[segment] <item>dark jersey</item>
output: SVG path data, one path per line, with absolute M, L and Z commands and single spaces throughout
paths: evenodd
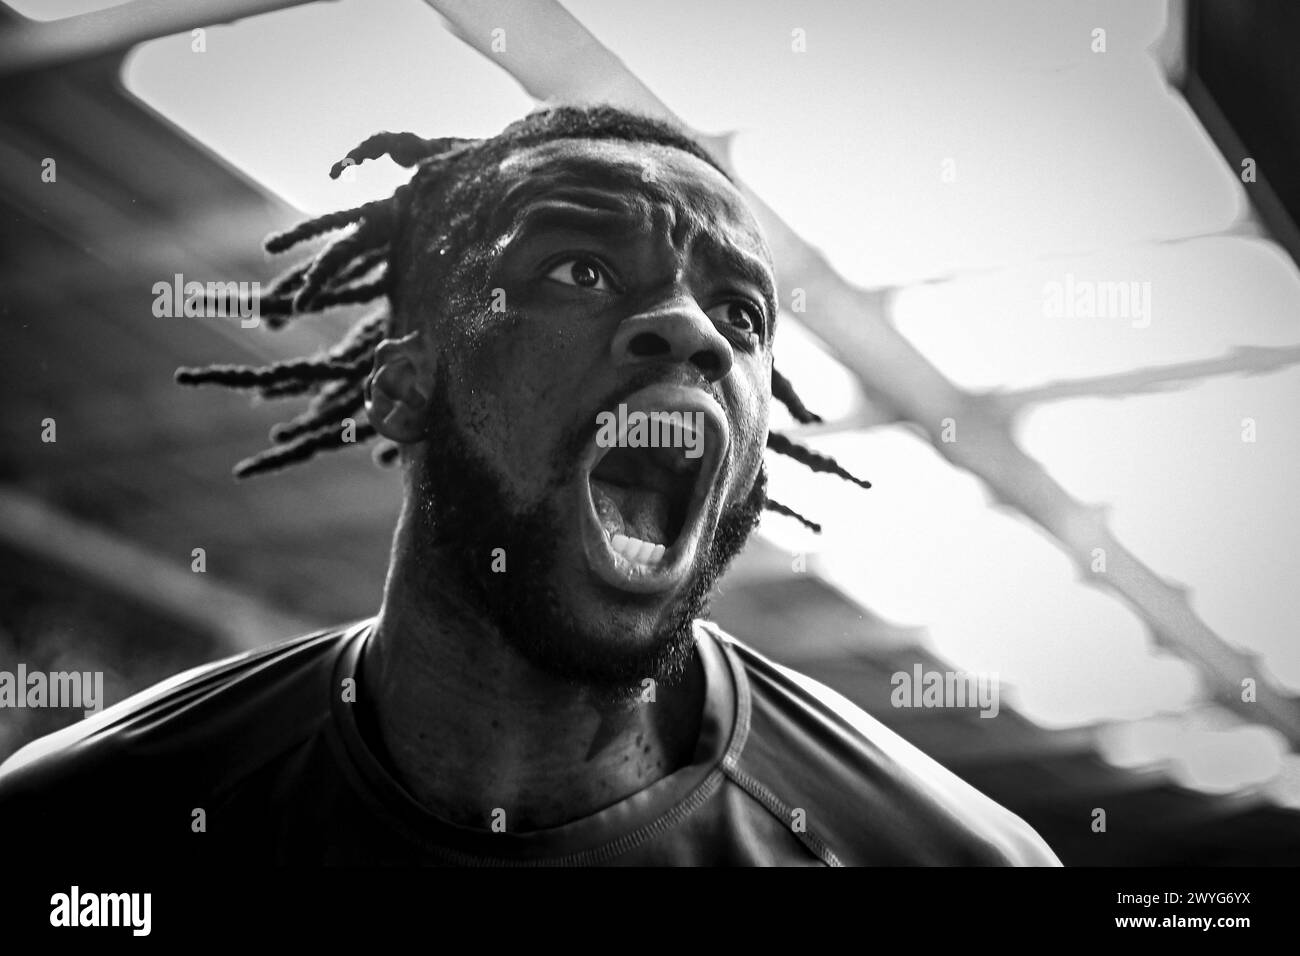
M 707 697 L 694 761 L 616 804 L 559 827 L 526 832 L 457 826 L 423 810 L 377 759 L 357 722 L 364 712 L 347 692 L 374 619 L 285 642 L 186 672 L 20 750 L 0 767 L 0 844 L 8 854 L 60 852 L 62 860 L 249 865 L 459 864 L 466 865 L 1060 865 L 1053 853 L 1027 824 L 953 775 L 840 695 L 765 658 L 706 621 L 696 623 L 696 644 L 705 675 Z

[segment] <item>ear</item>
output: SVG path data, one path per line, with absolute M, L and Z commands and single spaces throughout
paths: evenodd
M 365 407 L 368 418 L 380 435 L 401 445 L 421 441 L 425 434 L 428 405 L 432 387 L 431 376 L 423 349 L 417 341 L 418 330 L 398 339 L 386 339 L 376 348 L 374 368 L 364 387 Z

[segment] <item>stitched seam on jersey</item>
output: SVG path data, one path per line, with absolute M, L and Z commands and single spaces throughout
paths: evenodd
M 559 858 L 560 865 L 589 865 L 612 859 L 661 834 L 679 823 L 696 810 L 714 794 L 723 781 L 724 773 L 720 767 L 714 769 L 686 800 L 645 826 L 610 843 L 598 848 Z
M 762 805 L 785 825 L 789 825 L 792 809 L 763 784 L 733 763 L 725 763 L 723 768 L 728 777 Z M 799 832 L 792 829 L 792 833 L 811 852 L 829 866 L 834 867 L 843 866 L 840 860 L 823 840 L 810 830 Z
M 737 686 L 738 702 L 737 727 L 732 746 L 724 757 L 723 769 L 727 776 L 778 818 L 784 826 L 788 823 L 792 810 L 770 790 L 739 767 L 740 754 L 748 737 L 752 712 L 752 702 L 749 683 L 732 642 L 722 631 L 710 622 L 702 622 L 723 649 L 733 672 L 733 683 Z M 824 840 L 809 830 L 800 833 L 792 830 L 793 834 L 815 855 L 829 866 L 840 867 L 842 863 Z
M 509 867 L 591 866 L 619 856 L 676 825 L 696 810 L 714 794 L 724 779 L 724 771 L 719 767 L 712 771 L 691 794 L 688 798 L 648 824 L 605 845 L 565 856 L 530 859 L 501 858 L 469 855 L 459 850 L 436 846 L 431 847 L 435 855 L 452 862 L 470 866 Z
M 751 666 L 761 666 L 766 673 L 767 680 L 772 681 L 774 675 L 790 682 L 800 695 L 821 703 L 819 698 L 798 682 L 791 680 L 786 672 L 791 668 L 781 665 L 752 648 L 729 638 L 728 646 L 739 657 L 747 656 L 753 660 Z M 856 737 L 865 736 L 854 724 L 842 715 L 823 704 L 818 711 L 819 719 L 832 724 Z
M 675 826 L 705 803 L 719 788 L 726 776 L 726 764 L 738 757 L 748 735 L 750 710 L 749 687 L 732 656 L 725 641 L 718 638 L 717 631 L 707 628 L 730 670 L 737 697 L 736 723 L 728 747 L 719 763 L 684 800 L 651 822 L 606 844 L 564 856 L 539 858 L 535 860 L 507 858 L 479 857 L 458 850 L 429 843 L 425 837 L 400 820 L 393 821 L 435 855 L 454 863 L 472 866 L 529 867 L 560 866 L 588 866 L 616 858 Z
M 724 642 L 717 639 L 716 632 L 706 626 L 708 622 L 700 622 L 722 655 L 730 672 L 737 699 L 736 720 L 728 746 L 719 764 L 684 801 L 650 823 L 608 844 L 554 860 L 557 865 L 586 865 L 607 860 L 623 854 L 672 827 L 699 808 L 718 788 L 722 782 L 727 761 L 738 756 L 748 735 L 749 719 L 748 684 L 738 670 Z
M 716 639 L 716 634 L 710 631 L 709 635 L 727 663 L 737 695 L 737 714 L 730 741 L 720 763 L 685 800 L 649 824 L 606 845 L 556 859 L 557 865 L 588 865 L 610 859 L 627 852 L 680 822 L 697 809 L 718 789 L 724 777 L 724 769 L 728 760 L 738 756 L 747 737 L 749 722 L 748 684 L 737 671 L 724 642 Z
M 724 658 L 731 673 L 733 685 L 736 691 L 736 723 L 727 749 L 723 757 L 723 765 L 737 762 L 748 739 L 751 724 L 752 706 L 751 688 L 743 666 L 736 656 L 730 643 L 722 632 L 709 622 L 701 621 L 701 625 L 714 639 Z

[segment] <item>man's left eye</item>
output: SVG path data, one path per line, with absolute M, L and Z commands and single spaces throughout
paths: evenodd
M 762 313 L 752 304 L 743 300 L 729 300 L 709 310 L 709 316 L 716 321 L 723 321 L 744 332 L 756 334 L 761 334 L 763 326 Z
M 596 260 L 585 257 L 571 257 L 560 262 L 548 272 L 546 278 L 568 285 L 599 291 L 613 291 L 607 272 Z

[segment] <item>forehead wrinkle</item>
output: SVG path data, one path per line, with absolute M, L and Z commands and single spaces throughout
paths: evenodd
M 769 265 L 762 258 L 744 249 L 728 236 L 720 234 L 712 228 L 713 223 L 695 208 L 669 204 L 655 208 L 661 214 L 656 220 L 668 237 L 668 243 L 676 255 L 680 272 L 697 253 L 697 249 L 707 267 L 733 273 L 756 285 L 761 292 L 770 321 L 775 321 L 776 311 L 774 280 Z
M 778 311 L 775 296 L 774 278 L 769 265 L 762 259 L 730 242 L 720 241 L 705 229 L 697 238 L 705 243 L 704 261 L 712 267 L 717 267 L 740 276 L 753 284 L 760 290 L 768 315 L 768 323 L 775 323 Z
M 633 187 L 639 184 L 640 169 L 631 170 L 604 160 L 588 157 L 566 156 L 558 159 L 549 157 L 539 168 L 524 170 L 521 178 L 506 187 L 497 205 L 495 217 L 514 221 L 527 205 L 537 200 L 556 196 L 577 200 L 594 208 L 615 212 L 627 212 L 630 204 L 635 204 L 639 199 Z M 511 164 L 509 160 L 500 168 L 505 175 L 512 174 Z
M 743 229 L 727 230 L 714 229 L 715 221 L 695 206 L 667 202 L 655 208 L 660 214 L 657 220 L 668 234 L 671 247 L 677 255 L 680 267 L 695 256 L 697 247 L 706 266 L 736 274 L 755 285 L 760 290 L 771 322 L 776 319 L 775 283 L 765 241 Z M 755 250 L 747 250 L 739 240 L 754 240 Z
M 522 206 L 505 233 L 505 241 L 520 235 L 550 228 L 573 229 L 590 232 L 594 235 L 614 237 L 640 231 L 643 219 L 625 207 L 615 210 L 587 204 L 576 197 L 558 197 L 553 195 L 537 199 Z
M 644 177 L 646 167 L 630 158 L 564 153 L 531 160 L 511 157 L 500 169 L 509 176 L 518 165 L 520 178 L 505 189 L 494 216 L 498 236 L 515 233 L 534 212 L 542 210 L 549 201 L 556 210 L 568 204 L 579 214 L 585 206 L 596 220 L 601 212 L 624 220 L 630 232 L 654 235 L 672 250 L 680 269 L 700 240 L 705 240 L 707 260 L 749 279 L 761 288 L 772 322 L 776 317 L 775 288 L 766 243 L 737 212 L 738 199 L 708 190 L 701 178 L 686 179 L 686 188 L 672 188 L 677 178 L 670 170 L 666 177 Z M 714 231 L 714 222 L 735 219 L 732 229 Z M 755 248 L 751 251 L 735 240 L 749 240 Z
M 532 189 L 515 193 L 515 201 L 509 205 L 501 204 L 493 215 L 492 233 L 496 238 L 496 246 L 501 248 L 526 232 L 531 233 L 551 226 L 576 228 L 593 234 L 614 236 L 637 232 L 643 228 L 644 216 L 636 203 L 628 202 L 626 198 L 603 191 L 567 188 L 553 191 Z
M 510 156 L 502 163 L 498 171 L 505 177 L 519 177 L 504 188 L 493 217 L 500 224 L 515 221 L 525 205 L 537 198 L 550 194 L 581 195 L 587 204 L 612 211 L 636 211 L 648 222 L 654 205 L 664 205 L 674 226 L 678 221 L 698 219 L 697 207 L 706 207 L 719 198 L 705 188 L 702 176 L 682 177 L 670 166 L 665 177 L 655 176 L 656 159 L 609 154 L 612 144 L 603 142 L 588 144 L 600 150 L 590 155 L 563 150 L 567 141 L 556 141 L 536 148 L 547 152 Z M 724 202 L 727 212 L 733 212 L 731 202 Z

